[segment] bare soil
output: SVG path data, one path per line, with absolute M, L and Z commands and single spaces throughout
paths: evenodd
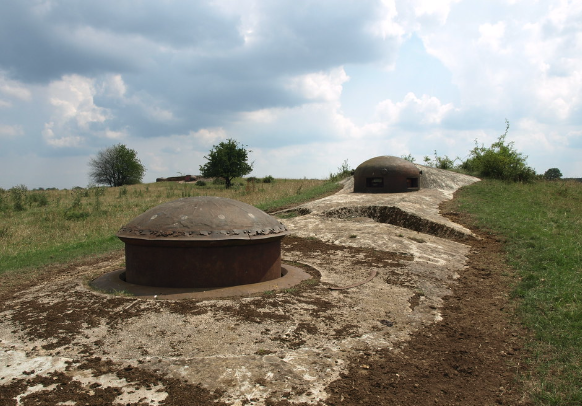
M 507 266 L 503 258 L 503 243 L 493 235 L 472 229 L 482 239 L 468 241 L 471 247 L 467 268 L 450 296 L 445 296 L 441 322 L 414 334 L 409 342 L 403 345 L 400 352 L 383 350 L 370 354 L 363 354 L 350 360 L 350 370 L 329 386 L 332 396 L 325 402 L 330 405 L 466 405 L 530 405 L 522 383 L 517 378 L 523 372 L 524 342 L 529 333 L 514 319 L 512 312 L 513 305 L 508 299 L 511 285 L 516 281 L 514 271 Z M 456 222 L 471 228 L 471 220 L 454 212 L 443 213 Z
M 121 252 L 66 267 L 52 267 L 38 278 L 3 288 L 0 299 L 0 405 L 187 405 L 256 404 L 279 405 L 530 405 L 518 376 L 523 370 L 524 342 L 528 334 L 514 318 L 509 294 L 516 275 L 503 261 L 503 242 L 492 235 L 473 229 L 470 219 L 454 211 L 454 205 L 447 200 L 439 205 L 447 227 L 463 225 L 474 233 L 461 242 L 399 228 L 356 217 L 340 220 L 300 218 L 296 221 L 313 234 L 325 229 L 325 240 L 298 234 L 285 238 L 282 250 L 286 259 L 302 266 L 314 278 L 291 289 L 241 298 L 210 301 L 179 300 L 157 301 L 99 294 L 77 282 L 118 268 L 123 260 Z M 390 242 L 368 239 L 363 235 L 373 228 L 392 235 Z M 378 273 L 369 283 L 350 289 L 335 291 L 329 287 L 344 286 L 366 279 L 372 269 Z M 436 214 L 429 214 L 430 219 L 441 221 Z

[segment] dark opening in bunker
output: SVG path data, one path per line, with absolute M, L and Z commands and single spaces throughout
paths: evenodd
M 366 187 L 384 187 L 384 179 L 382 178 L 367 178 L 366 181 Z
M 410 188 L 417 188 L 419 187 L 418 182 L 419 179 L 417 178 L 407 178 L 407 187 Z

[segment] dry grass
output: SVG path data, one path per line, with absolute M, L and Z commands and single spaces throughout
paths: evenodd
M 280 179 L 272 183 L 249 183 L 238 180 L 235 188 L 227 189 L 221 186 L 200 186 L 167 182 L 110 188 L 97 187 L 85 189 L 38 191 L 28 191 L 23 187 L 0 192 L 0 272 L 44 264 L 48 262 L 65 260 L 82 255 L 108 251 L 122 247 L 114 235 L 119 228 L 141 213 L 159 204 L 182 197 L 211 195 L 235 199 L 258 207 L 264 210 L 284 204 L 287 198 L 291 203 L 296 197 L 330 184 L 322 180 L 290 180 Z

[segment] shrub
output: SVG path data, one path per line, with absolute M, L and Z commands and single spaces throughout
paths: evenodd
M 265 183 L 274 183 L 275 179 L 275 178 L 270 175 L 269 175 L 264 178 L 263 178 L 262 182 Z
M 19 185 L 10 189 L 10 193 L 12 198 L 13 204 L 13 209 L 16 211 L 25 211 L 24 201 L 26 200 L 26 196 L 28 191 L 27 187 L 24 185 Z
M 217 177 L 213 179 L 212 184 L 215 185 L 226 185 L 226 181 L 225 179 L 220 177 Z
M 561 171 L 557 168 L 550 168 L 543 174 L 544 179 L 549 180 L 556 180 L 561 178 L 563 176 L 562 175 Z
M 409 153 L 409 154 L 405 156 L 406 155 L 402 155 L 401 158 L 410 162 L 413 163 L 415 162 L 415 158 Z
M 435 168 L 439 169 L 448 170 L 455 169 L 456 167 L 455 163 L 459 158 L 452 159 L 445 155 L 444 157 L 438 156 L 436 149 L 434 152 L 434 159 L 427 156 L 424 157 L 424 161 L 426 165 Z
M 49 204 L 48 199 L 45 193 L 39 192 L 34 192 L 27 195 L 27 201 L 30 207 L 33 203 L 36 203 L 39 207 L 43 207 L 48 205 Z
M 500 135 L 497 141 L 488 148 L 478 145 L 477 140 L 475 147 L 471 150 L 469 158 L 462 163 L 460 167 L 468 172 L 481 177 L 497 179 L 518 182 L 530 182 L 534 180 L 536 176 L 535 171 L 526 164 L 527 157 L 515 150 L 513 142 L 506 143 L 505 139 L 507 135 L 509 127 L 509 123 L 506 119 L 506 129 L 504 134 Z
M 198 180 L 195 184 L 196 186 L 200 186 L 202 187 L 206 186 L 206 182 L 202 180 Z
M 334 174 L 335 173 L 330 174 L 329 180 L 333 182 L 337 182 L 342 180 L 354 174 L 354 170 L 350 170 L 347 158 L 338 169 L 338 172 Z

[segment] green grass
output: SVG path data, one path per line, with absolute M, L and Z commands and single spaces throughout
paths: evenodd
M 274 211 L 277 209 L 294 205 L 298 205 L 302 203 L 337 191 L 342 188 L 337 183 L 331 182 L 326 182 L 310 188 L 304 188 L 303 185 L 299 185 L 296 190 L 295 193 L 275 200 L 262 202 L 255 205 L 258 208 L 264 211 Z
M 242 179 L 237 179 L 232 183 L 236 186 L 227 190 L 224 186 L 214 185 L 200 186 L 167 182 L 126 186 L 115 188 L 77 188 L 67 190 L 28 191 L 24 185 L 8 190 L 0 190 L 0 275 L 6 272 L 31 270 L 55 263 L 67 263 L 86 256 L 106 253 L 122 249 L 123 245 L 115 236 L 119 228 L 141 213 L 159 204 L 184 197 L 197 196 L 221 196 L 245 202 L 266 211 L 301 203 L 340 189 L 337 183 L 322 180 L 306 179 L 291 180 L 287 179 L 277 179 L 270 183 L 249 183 Z
M 558 181 L 540 181 L 530 184 L 506 183 L 499 181 L 485 180 L 460 190 L 457 202 L 459 209 L 471 213 L 479 225 L 504 237 L 508 263 L 518 271 L 520 278 L 512 294 L 519 303 L 518 315 L 534 334 L 531 344 L 531 375 L 525 377 L 531 390 L 530 396 L 540 405 L 582 405 L 582 183 Z
M 59 245 L 59 244 L 43 249 L 37 249 L 33 248 L 26 250 L 14 255 L 3 258 L 0 267 L 0 274 L 9 271 L 13 271 L 28 268 L 34 268 L 43 266 L 52 263 L 65 263 L 84 256 L 102 254 L 116 250 L 123 249 L 123 243 L 114 235 L 111 236 L 73 243 Z

